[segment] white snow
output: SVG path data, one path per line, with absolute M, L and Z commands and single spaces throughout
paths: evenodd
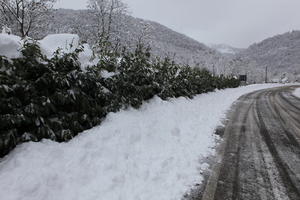
M 8 58 L 16 58 L 21 56 L 20 50 L 21 50 L 23 44 L 20 37 L 13 35 L 9 35 L 5 33 L 1 33 L 0 36 L 0 56 L 4 56 Z
M 293 95 L 300 98 L 300 88 L 297 88 L 293 93 Z
M 2 34 L 9 34 L 9 36 L 12 32 L 11 28 L 7 27 L 9 26 L 3 25 L 2 28 Z
M 79 36 L 75 34 L 52 34 L 47 36 L 43 39 L 38 42 L 42 53 L 49 58 L 52 58 L 55 52 L 60 48 L 60 53 L 72 53 L 80 46 L 79 40 Z M 21 56 L 21 52 L 20 51 L 24 43 L 20 37 L 14 35 L 10 35 L 3 33 L 5 34 L 0 34 L 0 56 L 5 56 L 9 58 L 17 58 Z M 88 44 L 83 44 L 83 51 L 79 53 L 79 61 L 81 64 L 82 69 L 84 69 L 88 66 L 96 64 L 92 59 L 93 57 L 93 52 Z
M 61 49 L 62 53 L 71 53 L 75 51 L 75 50 L 79 45 L 79 36 L 74 34 L 52 34 L 45 37 L 45 38 L 39 41 L 42 52 L 48 57 L 52 57 L 54 52 L 58 49 Z
M 289 82 L 289 78 L 286 76 L 283 78 L 282 78 L 280 82 L 283 83 L 288 83 Z
M 111 78 L 113 76 L 117 74 L 114 72 L 108 72 L 107 70 L 103 70 L 102 69 L 101 74 L 102 77 L 108 79 L 106 78 Z
M 58 143 L 47 140 L 37 143 L 28 143 L 20 145 L 11 153 L 0 161 L 0 189 L 1 199 L 10 200 L 96 200 L 178 200 L 197 183 L 201 183 L 202 177 L 200 172 L 209 166 L 201 160 L 215 152 L 213 148 L 216 144 L 214 130 L 221 122 L 226 112 L 235 100 L 242 95 L 256 90 L 278 86 L 279 85 L 255 85 L 233 89 L 228 89 L 207 94 L 198 95 L 193 100 L 182 98 L 165 101 L 155 98 L 142 106 L 139 110 L 131 109 L 109 114 L 101 126 L 96 127 L 81 134 L 68 143 Z
M 79 53 L 79 62 L 81 63 L 82 69 L 84 69 L 89 66 L 92 66 L 97 64 L 97 60 L 95 63 L 95 60 L 92 60 L 93 56 L 93 52 L 89 45 L 89 44 L 85 43 L 87 44 L 83 44 L 83 51 Z
M 75 34 L 52 34 L 47 36 L 43 39 L 39 41 L 42 52 L 45 55 L 49 58 L 53 57 L 55 51 L 59 49 L 60 49 L 61 53 L 73 53 L 79 46 L 79 36 Z M 79 53 L 79 62 L 81 63 L 82 69 L 85 69 L 86 67 L 94 64 L 91 60 L 93 56 L 93 52 L 88 44 L 83 44 L 83 51 Z

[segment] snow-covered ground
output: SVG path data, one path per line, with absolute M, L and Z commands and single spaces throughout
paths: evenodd
M 200 172 L 207 168 L 207 164 L 203 163 L 204 158 L 214 153 L 214 148 L 217 136 L 213 134 L 216 127 L 221 124 L 226 112 L 235 100 L 242 95 L 256 90 L 278 86 L 279 85 L 255 85 L 233 89 L 228 89 L 207 94 L 198 95 L 193 100 L 182 98 L 166 101 L 156 98 L 145 104 L 138 110 L 131 109 L 109 114 L 106 120 L 99 126 L 84 132 L 68 143 L 58 143 L 48 140 L 38 143 L 28 143 L 20 145 L 11 153 L 0 161 L 0 199 L 11 200 L 96 200 L 178 200 L 197 183 L 201 183 L 203 178 Z
M 300 88 L 297 88 L 293 93 L 293 95 L 300 98 Z

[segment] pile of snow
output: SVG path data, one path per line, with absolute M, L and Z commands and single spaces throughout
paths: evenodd
M 61 53 L 72 53 L 78 48 L 79 48 L 80 43 L 79 42 L 79 36 L 75 34 L 52 34 L 47 36 L 43 39 L 39 41 L 40 46 L 43 54 L 47 56 L 48 58 L 52 58 L 55 52 L 56 52 L 59 48 Z M 84 69 L 88 66 L 93 64 L 92 62 L 93 52 L 88 44 L 83 44 L 83 51 L 79 53 L 79 62 L 80 62 L 83 69 Z
M 278 86 L 274 85 L 255 85 L 233 89 L 228 89 L 207 94 L 198 95 L 193 100 L 182 98 L 166 101 L 156 98 L 145 104 L 138 110 L 131 109 L 124 111 L 109 114 L 106 120 L 99 126 L 84 132 L 68 143 L 58 143 L 47 140 L 39 143 L 29 143 L 20 145 L 10 154 L 0 161 L 0 195 L 7 200 L 55 200 L 59 199 L 68 200 L 154 200 L 178 200 L 197 183 L 201 183 L 202 179 L 201 172 L 209 166 L 200 160 L 214 153 L 215 140 L 217 136 L 213 134 L 214 130 L 221 122 L 226 112 L 235 100 L 242 95 L 256 90 Z
M 81 63 L 81 67 L 84 69 L 89 66 L 97 65 L 98 61 L 97 59 L 93 59 L 93 55 L 94 55 L 92 50 L 89 45 L 89 44 L 85 43 L 87 44 L 83 44 L 83 52 L 80 52 L 79 55 L 79 62 Z
M 293 93 L 293 95 L 300 98 L 300 88 L 297 88 Z
M 101 70 L 101 77 L 106 78 L 104 79 L 110 78 L 115 75 L 117 74 L 114 72 L 109 72 L 106 70 Z
M 42 51 L 47 57 L 51 58 L 56 50 L 60 49 L 62 53 L 71 53 L 75 51 L 79 46 L 79 36 L 74 34 L 52 34 L 45 37 L 45 38 L 39 41 L 40 46 Z
M 61 53 L 71 53 L 75 51 L 80 46 L 79 40 L 79 36 L 75 34 L 52 34 L 47 36 L 43 39 L 37 42 L 39 45 L 43 54 L 49 58 L 52 58 L 55 52 L 59 49 Z M 23 42 L 20 37 L 13 35 L 4 34 L 0 34 L 0 56 L 5 56 L 9 58 L 17 58 L 21 56 L 20 50 L 23 46 Z M 88 66 L 93 64 L 92 60 L 93 56 L 93 52 L 88 44 L 83 44 L 83 51 L 79 55 L 79 61 L 83 69 L 84 69 Z
M 17 58 L 21 56 L 21 55 L 20 51 L 23 45 L 23 43 L 20 37 L 13 35 L 9 35 L 5 33 L 1 33 L 0 36 L 0 56 L 4 56 L 8 58 Z

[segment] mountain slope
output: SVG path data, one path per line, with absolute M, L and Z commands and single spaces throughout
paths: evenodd
M 244 62 L 248 64 L 249 71 L 253 73 L 264 72 L 267 68 L 268 72 L 268 81 L 276 81 L 284 79 L 288 79 L 290 81 L 300 80 L 300 31 L 292 31 L 263 40 L 262 42 L 251 45 L 249 48 L 237 55 L 242 58 Z M 261 77 L 264 78 L 264 76 Z
M 174 31 L 158 23 L 133 17 L 127 15 L 123 15 L 121 21 L 121 27 L 118 28 L 121 33 L 119 37 L 122 44 L 132 48 L 132 44 L 136 44 L 138 38 L 143 34 L 145 42 L 151 46 L 152 51 L 156 56 L 163 57 L 168 56 L 175 60 L 177 63 L 184 64 L 188 64 L 193 66 L 204 67 L 212 71 L 214 67 L 216 73 L 223 73 L 227 72 L 225 63 L 227 58 L 220 53 L 195 40 Z M 83 41 L 87 41 L 92 44 L 95 41 L 90 36 L 95 24 L 88 10 L 79 10 L 59 9 L 54 11 L 53 18 L 48 20 L 48 27 L 44 30 L 40 31 L 37 37 L 42 37 L 51 33 L 73 33 L 78 34 Z

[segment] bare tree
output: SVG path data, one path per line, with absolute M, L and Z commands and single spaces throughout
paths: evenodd
M 122 18 L 127 12 L 127 6 L 120 0 L 89 0 L 88 8 L 91 10 L 91 13 L 96 22 L 94 32 L 93 34 L 97 41 L 99 49 L 105 53 L 110 50 L 107 48 L 113 44 L 117 47 L 119 40 L 118 35 L 120 24 Z
M 150 23 L 145 21 L 141 23 L 142 28 L 141 29 L 138 33 L 136 40 L 137 40 L 136 42 L 138 46 L 140 45 L 147 46 L 151 46 L 151 36 L 150 31 L 151 33 L 151 27 Z
M 56 0 L 0 0 L 0 13 L 2 16 L 2 23 L 8 25 L 16 25 L 18 29 L 21 36 L 25 37 L 29 35 L 30 31 L 37 27 L 42 23 L 42 19 L 48 14 L 48 12 L 52 7 Z

